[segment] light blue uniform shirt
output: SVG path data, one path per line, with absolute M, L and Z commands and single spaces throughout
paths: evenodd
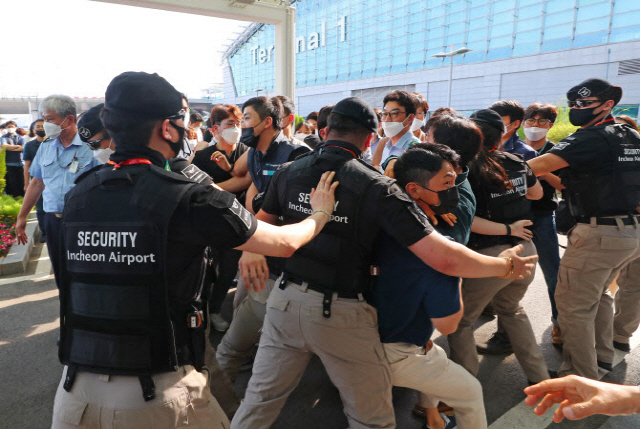
M 398 141 L 395 145 L 391 146 L 390 141 L 389 141 L 384 149 L 381 161 L 382 166 L 390 156 L 399 156 L 403 154 L 410 146 L 414 144 L 419 143 L 419 140 L 415 137 L 411 131 L 407 131 Z
M 48 213 L 59 213 L 63 211 L 65 194 L 74 186 L 74 181 L 84 172 L 100 164 L 93 156 L 90 148 L 82 142 L 77 132 L 70 146 L 64 148 L 59 139 L 48 140 L 42 143 L 30 167 L 30 175 L 43 180 L 45 187 L 42 195 L 44 211 Z M 68 171 L 74 159 L 78 161 L 78 166 L 76 174 Z

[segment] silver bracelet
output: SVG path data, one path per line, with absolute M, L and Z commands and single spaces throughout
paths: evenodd
M 313 209 L 312 215 L 318 212 L 320 212 L 326 214 L 329 218 L 330 220 L 332 215 L 327 211 L 323 209 L 315 209 L 314 211 Z

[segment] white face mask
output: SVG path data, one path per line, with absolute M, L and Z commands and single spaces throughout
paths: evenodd
M 66 120 L 66 119 L 59 125 L 48 122 L 44 122 L 43 126 L 46 134 L 49 138 L 54 139 L 59 137 L 61 133 L 61 132 L 65 130 L 71 126 L 64 128 L 61 128 L 61 126 Z
M 300 140 L 300 141 L 304 141 L 305 138 L 309 136 L 308 135 L 303 133 L 298 133 L 294 135 L 294 138 Z
M 225 129 L 221 131 L 220 136 L 222 138 L 228 143 L 233 145 L 238 143 L 240 139 L 241 135 L 241 130 L 239 127 L 235 126 L 234 127 L 228 128 Z
M 424 124 L 424 120 L 419 120 L 421 119 L 414 118 L 410 130 L 412 132 L 416 131 L 421 128 Z
M 382 122 L 382 126 L 384 131 L 385 136 L 389 137 L 393 137 L 399 134 L 405 127 L 405 125 L 401 122 Z
M 8 127 L 7 129 L 9 134 L 15 134 L 16 132 L 16 128 L 14 127 Z
M 540 140 L 548 135 L 549 129 L 545 128 L 533 127 L 526 127 L 524 128 L 523 128 L 526 138 L 530 140 L 531 141 L 536 141 Z
M 109 162 L 110 155 L 115 152 L 109 147 L 102 149 L 97 149 L 93 151 L 93 157 L 97 160 L 103 164 L 107 163 L 108 160 Z

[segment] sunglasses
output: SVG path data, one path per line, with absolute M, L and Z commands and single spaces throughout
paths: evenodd
M 99 149 L 101 142 L 109 138 L 107 137 L 102 137 L 96 140 L 86 142 L 86 143 L 90 148 L 91 150 L 95 150 Z
M 579 107 L 577 108 L 587 107 L 593 104 L 594 103 L 600 103 L 600 101 L 598 100 L 577 100 L 573 101 L 568 101 L 568 106 L 571 108 Z

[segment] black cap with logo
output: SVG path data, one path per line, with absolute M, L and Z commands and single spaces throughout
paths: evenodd
M 372 132 L 376 132 L 378 128 L 378 119 L 376 114 L 372 107 L 363 100 L 357 97 L 349 97 L 338 102 L 333 108 L 331 112 L 342 115 L 351 119 Z
M 78 122 L 78 134 L 83 142 L 92 141 L 94 136 L 104 130 L 104 127 L 100 119 L 100 113 L 105 105 L 102 103 L 93 107 L 84 113 Z
M 590 78 L 571 88 L 567 93 L 567 99 L 570 101 L 574 101 L 581 98 L 592 97 L 598 97 L 604 93 L 611 92 L 607 98 L 613 100 L 617 105 L 622 96 L 622 88 L 618 86 L 614 85 L 603 79 L 595 78 Z

